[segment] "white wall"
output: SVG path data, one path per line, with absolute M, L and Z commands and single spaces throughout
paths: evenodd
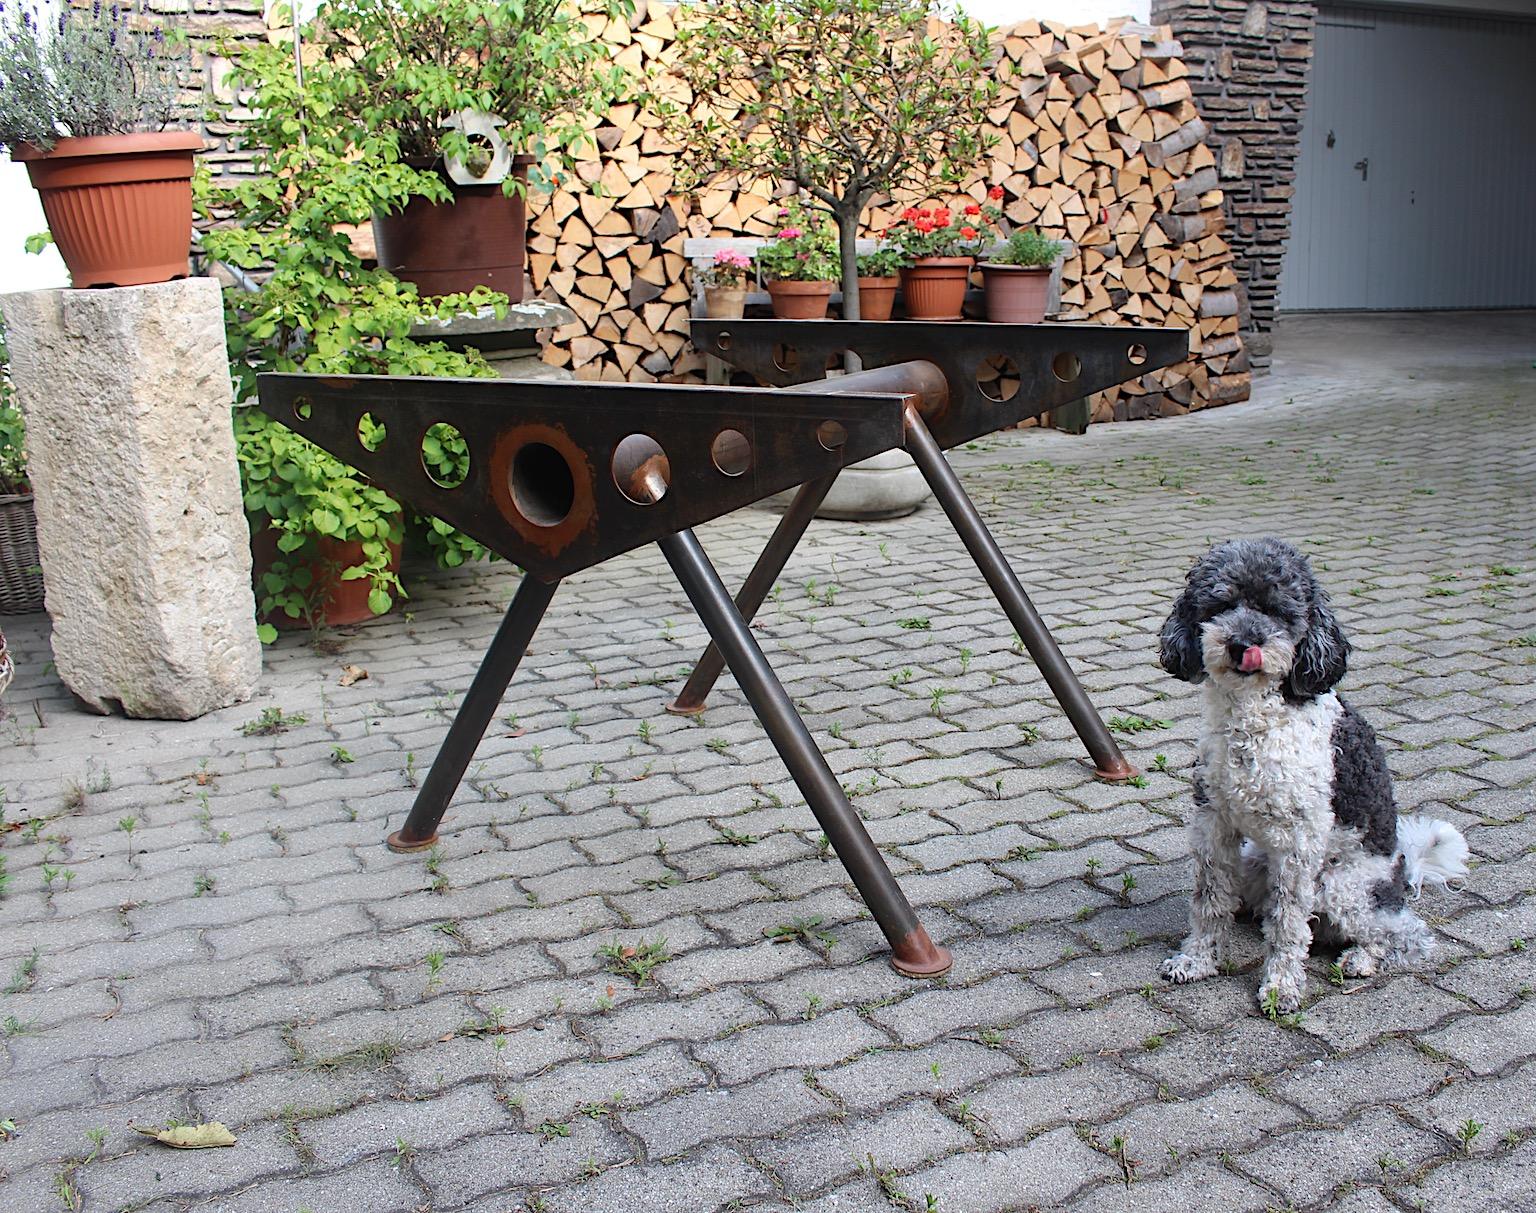
M 24 166 L 0 157 L 0 294 L 16 291 L 68 285 L 67 274 L 56 250 L 52 246 L 36 257 L 25 253 L 23 244 L 27 236 L 48 228 L 37 196 L 30 186 Z

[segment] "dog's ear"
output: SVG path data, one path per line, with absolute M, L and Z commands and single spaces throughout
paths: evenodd
M 1187 682 L 1198 683 L 1206 677 L 1204 666 L 1195 605 L 1196 596 L 1191 581 L 1177 600 L 1160 633 L 1159 661 L 1163 668 L 1173 676 Z
M 1350 646 L 1325 596 L 1320 591 L 1311 604 L 1309 626 L 1296 651 L 1292 666 L 1283 686 L 1286 696 L 1294 700 L 1307 701 L 1325 693 L 1337 684 L 1345 675 Z

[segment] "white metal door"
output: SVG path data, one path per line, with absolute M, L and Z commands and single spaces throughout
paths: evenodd
M 1369 9 L 1321 8 L 1318 15 L 1312 78 L 1303 126 L 1290 234 L 1282 266 L 1280 304 L 1283 310 L 1480 308 L 1536 306 L 1536 26 L 1528 22 Z

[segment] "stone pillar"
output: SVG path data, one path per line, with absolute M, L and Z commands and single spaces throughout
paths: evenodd
M 1214 187 L 1223 191 L 1229 241 L 1239 279 L 1238 311 L 1244 344 L 1256 373 L 1269 366 L 1281 263 L 1288 235 L 1301 123 L 1304 116 L 1316 12 L 1316 0 L 1152 0 L 1152 21 L 1169 24 L 1181 43 L 1195 102 L 1210 131 L 1208 142 L 1219 158 Z
M 194 278 L 178 282 L 104 290 L 47 290 L 1 297 L 18 399 L 28 421 L 27 443 L 56 669 L 69 689 L 97 711 L 165 719 L 188 719 L 249 698 L 260 675 L 248 527 L 243 512 L 231 420 L 232 398 L 219 287 L 211 278 Z

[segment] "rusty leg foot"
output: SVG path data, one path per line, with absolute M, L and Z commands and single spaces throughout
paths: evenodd
M 946 513 L 1090 755 L 1098 778 L 1122 783 L 1138 773 L 1124 757 L 1025 591 L 916 409 L 906 409 L 907 450 L 924 475 Z
M 536 630 L 560 582 L 545 583 L 526 573 L 421 787 L 403 828 L 389 835 L 386 843 L 392 851 L 407 852 L 425 849 L 437 842 L 437 827 Z
M 951 961 L 948 951 L 932 943 L 817 747 L 691 530 L 686 530 L 658 541 L 662 551 L 832 845 L 894 951 L 892 963 L 898 971 L 911 976 L 935 976 L 949 969 Z
M 835 473 L 829 477 L 807 482 L 801 486 L 745 581 L 735 600 L 736 611 L 747 624 L 751 622 L 836 479 Z M 711 642 L 697 663 L 682 691 L 666 709 L 674 714 L 695 715 L 702 713 L 708 695 L 725 664 L 717 644 Z

